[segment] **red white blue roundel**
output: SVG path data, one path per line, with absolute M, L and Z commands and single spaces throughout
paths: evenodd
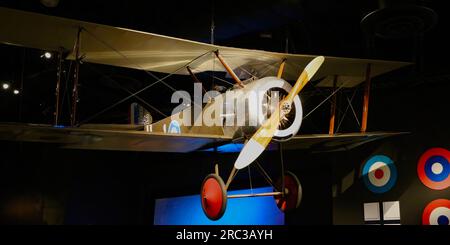
M 177 122 L 179 121 L 174 120 L 169 124 L 168 133 L 179 134 L 181 133 L 181 128 L 179 123 Z
M 363 170 L 363 180 L 365 184 L 369 190 L 375 193 L 384 193 L 388 191 L 395 185 L 397 178 L 397 171 L 392 159 L 387 156 L 383 155 L 375 155 L 370 158 L 364 165 Z
M 438 199 L 429 203 L 425 208 L 423 212 L 422 219 L 422 224 L 425 225 L 449 225 L 450 215 L 450 200 L 444 199 Z
M 435 190 L 441 190 L 446 188 L 450 186 L 450 151 L 442 148 L 432 148 L 423 153 L 419 160 L 417 167 L 418 176 L 422 183 L 428 187 Z

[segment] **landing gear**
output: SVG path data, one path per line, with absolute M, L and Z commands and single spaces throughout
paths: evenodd
M 225 185 L 222 179 L 219 175 L 215 174 L 209 174 L 204 180 L 201 187 L 201 200 L 202 208 L 205 214 L 208 218 L 212 220 L 216 220 L 220 219 L 223 215 L 226 209 L 227 203 L 227 193 Z
M 227 187 L 220 176 L 216 174 L 209 174 L 204 180 L 201 187 L 201 202 L 202 208 L 206 216 L 211 220 L 218 220 L 224 215 L 226 208 L 228 199 L 235 198 L 260 197 L 267 196 L 273 196 L 278 207 L 283 213 L 299 207 L 302 197 L 302 187 L 296 175 L 291 172 L 286 171 L 283 178 L 280 178 L 274 185 L 274 192 L 263 193 L 247 194 L 227 195 Z M 284 180 L 284 191 L 282 191 L 283 182 Z M 232 172 L 231 175 L 236 174 Z
M 280 195 L 275 195 L 274 198 L 276 202 L 279 209 L 284 212 L 297 208 L 300 204 L 302 197 L 302 188 L 300 183 L 296 175 L 291 172 L 286 171 L 282 177 L 283 179 L 280 178 L 275 185 L 277 190 L 278 189 L 284 194 Z M 283 181 L 284 179 L 284 192 L 282 189 Z
M 245 194 L 227 195 L 227 191 L 231 183 L 239 170 L 234 166 L 227 180 L 226 185 L 219 175 L 218 164 L 215 165 L 215 174 L 209 174 L 204 180 L 201 187 L 201 194 L 200 192 L 202 209 L 207 217 L 212 220 L 218 220 L 224 215 L 226 208 L 228 199 L 254 197 L 273 196 L 277 206 L 283 213 L 299 207 L 302 197 L 302 187 L 296 175 L 289 171 L 285 171 L 284 167 L 282 151 L 282 145 L 279 143 L 279 148 L 281 163 L 281 177 L 277 182 L 273 182 L 269 175 L 256 160 L 254 164 L 265 179 L 274 189 L 273 192 Z M 249 168 L 250 186 L 252 186 L 251 181 L 250 170 Z

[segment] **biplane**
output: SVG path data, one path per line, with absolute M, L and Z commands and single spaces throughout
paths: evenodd
M 215 221 L 224 215 L 228 198 L 273 196 L 282 212 L 299 206 L 302 194 L 300 182 L 293 173 L 282 170 L 280 181 L 274 182 L 256 159 L 270 145 L 279 144 L 278 150 L 289 149 L 315 149 L 320 146 L 331 151 L 347 150 L 371 141 L 401 134 L 401 132 L 367 132 L 367 124 L 371 78 L 406 66 L 411 63 L 401 62 L 279 53 L 220 46 L 127 29 L 4 8 L 0 8 L 0 43 L 38 49 L 58 53 L 59 66 L 64 59 L 75 61 L 70 125 L 64 126 L 59 125 L 59 91 L 61 76 L 61 67 L 57 68 L 56 95 L 56 105 L 54 125 L 41 125 L 10 123 L 0 123 L 0 140 L 55 143 L 62 148 L 160 152 L 187 152 L 200 151 L 238 142 L 244 144 L 226 182 L 220 177 L 217 164 L 214 173 L 206 177 L 201 186 L 201 205 L 207 217 Z M 136 96 L 158 83 L 162 83 L 173 74 L 190 76 L 198 82 L 196 74 L 209 71 L 226 72 L 235 83 L 228 91 L 240 91 L 244 99 L 253 91 L 271 92 L 276 90 L 280 93 L 276 106 L 269 107 L 263 103 L 255 110 L 248 110 L 244 121 L 249 121 L 263 112 L 269 112 L 267 118 L 251 126 L 230 126 L 226 122 L 235 120 L 234 116 L 237 109 L 231 109 L 231 113 L 221 114 L 221 125 L 206 126 L 201 124 L 202 118 L 193 116 L 190 121 L 200 121 L 200 127 L 196 124 L 187 126 L 173 116 L 145 125 L 87 124 L 77 119 L 77 109 L 79 65 L 86 62 L 142 70 L 149 73 L 156 72 L 168 74 L 120 101 Z M 329 132 L 322 134 L 298 134 L 303 117 L 301 91 L 310 80 L 319 81 L 315 86 L 331 88 L 333 92 L 327 99 L 332 99 L 341 88 L 353 88 L 364 82 L 362 122 L 359 132 L 349 133 L 335 133 L 335 117 L 336 103 L 334 99 L 329 120 Z M 227 190 L 239 170 L 254 164 L 275 190 L 269 193 L 227 196 Z M 204 111 L 220 103 L 219 107 L 227 107 L 226 102 L 218 99 L 227 93 L 220 93 L 215 97 L 200 104 L 190 104 L 178 113 L 189 112 L 196 107 Z M 251 76 L 235 73 L 239 70 L 251 70 Z M 293 86 L 287 81 L 296 81 Z

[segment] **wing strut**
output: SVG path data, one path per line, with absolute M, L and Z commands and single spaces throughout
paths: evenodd
M 201 83 L 201 82 L 197 77 L 192 71 L 190 67 L 188 65 L 186 68 L 188 71 L 190 75 L 195 83 Z
M 284 58 L 281 63 L 277 74 L 277 78 L 282 78 L 282 76 L 284 69 L 286 61 L 286 58 Z
M 71 126 L 75 126 L 76 122 L 76 116 L 78 100 L 78 96 L 79 96 L 78 92 L 79 80 L 80 60 L 80 56 L 79 51 L 80 53 L 81 37 L 82 30 L 81 26 L 78 30 L 77 37 L 74 49 L 75 53 L 75 65 L 73 81 L 72 101 L 71 122 Z
M 59 123 L 59 114 L 60 108 L 59 110 L 60 104 L 60 95 L 61 81 L 63 69 L 62 70 L 63 60 L 63 48 L 60 48 L 58 52 L 58 58 L 57 56 L 58 61 L 57 66 L 57 78 L 55 92 L 55 98 L 56 102 L 55 105 L 54 120 L 54 124 L 56 127 Z
M 226 70 L 232 77 L 235 81 L 240 87 L 244 87 L 241 80 L 238 77 L 229 66 L 225 61 L 221 55 L 220 55 L 218 50 L 217 50 L 214 52 L 216 56 L 220 62 L 224 67 Z
M 337 103 L 337 94 L 335 93 L 337 86 L 338 76 L 336 75 L 334 75 L 333 85 L 333 89 L 332 91 L 334 94 L 332 98 L 331 110 L 329 126 L 329 135 L 333 135 L 335 131 L 334 132 L 335 126 L 335 119 Z
M 361 132 L 364 133 L 366 132 L 367 127 L 367 123 L 369 106 L 369 102 L 371 83 L 371 63 L 367 64 L 366 71 L 365 86 L 364 93 L 362 119 L 361 128 Z
M 203 85 L 203 84 L 198 78 L 192 71 L 190 67 L 188 66 L 185 68 L 189 71 L 188 72 L 195 83 L 199 83 L 202 84 L 202 89 L 205 94 L 207 94 L 207 92 L 204 86 Z

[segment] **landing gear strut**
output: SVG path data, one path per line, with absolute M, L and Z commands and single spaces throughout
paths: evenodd
M 204 178 L 201 188 L 201 202 L 202 208 L 206 216 L 211 220 L 218 220 L 224 215 L 226 208 L 228 199 L 250 197 L 254 197 L 273 196 L 276 203 L 279 209 L 284 212 L 297 208 L 300 204 L 302 197 L 302 187 L 297 177 L 291 172 L 285 170 L 283 179 L 282 177 L 274 184 L 274 192 L 249 194 L 227 195 L 227 186 L 219 175 L 215 174 L 210 174 Z M 230 173 L 234 175 L 237 173 Z M 284 191 L 282 187 L 284 184 Z

